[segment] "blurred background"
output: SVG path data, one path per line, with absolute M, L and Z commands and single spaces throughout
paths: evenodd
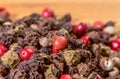
M 4 7 L 11 13 L 11 17 L 14 18 L 22 17 L 30 14 L 34 12 L 41 13 L 42 10 L 47 7 L 52 9 L 54 10 L 56 15 L 60 17 L 61 16 L 62 16 L 67 13 L 70 13 L 72 16 L 74 20 L 79 20 L 83 21 L 92 22 L 96 20 L 108 21 L 109 20 L 117 21 L 120 20 L 120 0 L 1 0 L 0 2 L 0 6 L 3 7 Z

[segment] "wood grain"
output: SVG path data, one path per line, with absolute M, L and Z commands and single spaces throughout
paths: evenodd
M 17 4 L 24 3 L 62 3 L 60 2 L 67 3 L 72 2 L 72 3 L 76 2 L 77 3 L 82 3 L 80 2 L 84 3 L 82 2 L 89 3 L 109 3 L 107 4 L 111 3 L 115 4 L 116 3 L 120 3 L 120 0 L 113 0 L 115 1 L 111 0 L 34 0 L 36 1 L 32 0 L 5 0 L 0 2 L 3 4 L 10 3 L 14 4 L 19 3 Z

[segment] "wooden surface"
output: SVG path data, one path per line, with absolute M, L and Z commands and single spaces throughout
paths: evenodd
M 83 21 L 92 22 L 96 20 L 109 21 L 107 20 L 120 21 L 120 0 L 1 0 L 0 4 L 2 7 L 6 7 L 7 9 L 15 19 L 16 16 L 16 18 L 28 15 L 34 12 L 36 12 L 41 13 L 42 9 L 46 8 L 47 7 L 51 8 L 52 10 L 53 8 L 57 16 L 62 16 L 66 13 L 70 13 L 75 21 Z

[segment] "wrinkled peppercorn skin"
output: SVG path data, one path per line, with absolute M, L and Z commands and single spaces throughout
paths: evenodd
M 0 16 L 0 43 L 4 44 L 9 50 L 7 51 L 12 51 L 20 62 L 9 64 L 9 62 L 5 62 L 6 60 L 9 61 L 14 61 L 14 58 L 10 57 L 3 56 L 3 58 L 0 58 L 0 78 L 3 79 L 58 79 L 64 74 L 68 74 L 74 79 L 118 79 L 120 78 L 120 74 L 115 74 L 115 72 L 113 77 L 109 74 L 114 70 L 107 71 L 100 65 L 101 61 L 105 56 L 105 58 L 109 58 L 113 61 L 114 65 L 113 69 L 115 68 L 119 70 L 120 72 L 120 63 L 117 61 L 120 59 L 120 55 L 119 50 L 117 51 L 112 50 L 108 45 L 109 41 L 113 40 L 114 36 L 118 36 L 115 38 L 120 38 L 120 31 L 116 34 L 111 34 L 108 32 L 104 31 L 92 26 L 89 24 L 86 25 L 88 29 L 88 30 L 83 34 L 89 38 L 90 44 L 86 44 L 77 36 L 73 33 L 74 27 L 69 23 L 72 22 L 72 18 L 70 14 L 67 14 L 60 18 L 59 19 L 55 16 L 51 18 L 45 18 L 41 16 L 41 15 L 37 13 L 34 13 L 29 16 L 24 17 L 13 22 L 12 21 L 12 20 L 7 17 Z M 62 49 L 58 50 L 56 54 L 52 54 L 52 50 L 53 40 L 55 36 L 64 36 L 67 40 L 67 44 L 64 49 Z M 21 50 L 26 47 L 32 47 L 35 51 L 36 53 L 31 56 L 29 60 L 22 61 L 21 59 L 18 59 L 19 57 L 20 50 Z M 115 24 L 115 23 L 111 21 L 104 24 L 105 28 L 109 26 L 114 28 Z M 103 61 L 106 62 L 106 60 Z

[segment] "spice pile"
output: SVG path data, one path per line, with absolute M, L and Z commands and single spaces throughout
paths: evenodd
M 115 33 L 115 23 L 111 21 L 110 21 L 106 23 L 105 24 L 100 21 L 97 21 L 92 25 L 82 22 L 81 22 L 77 25 L 73 23 L 70 15 L 68 14 L 59 19 L 56 18 L 54 12 L 51 10 L 47 9 L 43 10 L 43 11 L 41 15 L 36 13 L 34 13 L 29 16 L 24 17 L 14 22 L 12 22 L 12 20 L 5 16 L 0 16 L 0 79 L 120 79 L 120 50 L 119 52 L 120 46 L 120 33 Z

